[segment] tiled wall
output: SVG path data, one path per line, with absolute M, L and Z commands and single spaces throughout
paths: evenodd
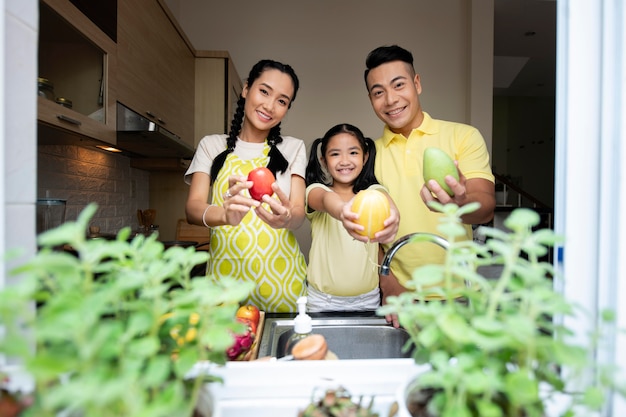
M 101 233 L 115 233 L 124 226 L 129 226 L 134 229 L 138 229 L 137 209 L 147 209 L 149 204 L 149 172 L 130 167 L 130 158 L 84 147 L 66 145 L 38 145 L 37 198 L 55 198 L 67 200 L 66 213 L 66 220 L 75 220 L 82 209 L 90 202 L 97 202 L 99 208 L 91 224 L 100 227 Z

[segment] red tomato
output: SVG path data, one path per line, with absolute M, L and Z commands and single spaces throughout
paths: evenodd
M 264 167 L 259 167 L 252 170 L 248 175 L 247 180 L 253 182 L 253 184 L 249 191 L 252 198 L 256 200 L 261 201 L 263 196 L 267 194 L 271 196 L 273 192 L 271 185 L 276 181 L 274 176 L 268 168 Z
M 258 325 L 260 318 L 260 311 L 256 306 L 252 305 L 245 305 L 238 308 L 236 315 L 237 318 L 247 319 L 254 323 L 256 328 Z

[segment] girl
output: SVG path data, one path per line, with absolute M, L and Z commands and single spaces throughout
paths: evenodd
M 185 180 L 190 186 L 186 207 L 187 221 L 192 224 L 203 225 L 211 228 L 210 260 L 206 272 L 216 277 L 231 276 L 243 280 L 254 280 L 257 286 L 244 303 L 256 305 L 259 309 L 269 312 L 296 312 L 296 299 L 302 295 L 306 270 L 305 260 L 292 231 L 300 226 L 304 219 L 304 201 L 306 158 L 305 146 L 302 140 L 280 134 L 280 124 L 295 99 L 300 83 L 291 66 L 270 60 L 262 60 L 253 66 L 238 100 L 229 135 L 209 135 L 202 139 L 190 166 L 185 174 Z M 275 196 L 263 196 L 262 203 L 251 198 L 248 192 L 253 183 L 247 180 L 247 174 L 253 169 L 264 165 L 273 172 L 277 180 L 272 186 Z
M 306 172 L 306 213 L 311 222 L 312 239 L 307 276 L 308 292 L 307 309 L 312 312 L 324 311 L 375 310 L 380 304 L 379 279 L 376 264 L 378 257 L 378 242 L 390 243 L 394 239 L 399 220 L 396 208 L 391 200 L 391 215 L 385 222 L 385 229 L 377 233 L 375 241 L 368 243 L 360 242 L 364 238 L 356 233 L 364 228 L 352 222 L 357 216 L 349 210 L 355 194 L 364 189 L 376 189 L 386 192 L 385 188 L 378 183 L 373 172 L 375 153 L 375 143 L 369 138 L 365 138 L 359 128 L 349 124 L 340 124 L 333 127 L 320 139 L 316 139 L 312 145 Z

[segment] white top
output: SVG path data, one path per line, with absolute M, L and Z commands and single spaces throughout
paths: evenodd
M 291 175 L 297 175 L 304 178 L 307 164 L 306 149 L 304 142 L 300 139 L 289 136 L 282 136 L 283 140 L 277 147 L 283 155 L 287 161 L 292 161 L 286 172 L 279 173 L 276 179 L 280 188 L 288 195 L 290 195 Z M 214 158 L 226 149 L 226 143 L 227 135 L 223 134 L 212 134 L 204 137 L 199 143 L 192 161 L 184 177 L 185 183 L 190 184 L 192 174 L 196 172 L 203 172 L 209 175 Z M 243 160 L 258 158 L 265 146 L 265 142 L 259 143 L 246 142 L 238 139 L 233 153 Z

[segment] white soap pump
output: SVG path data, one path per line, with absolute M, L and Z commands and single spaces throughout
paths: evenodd
M 302 339 L 312 334 L 312 319 L 306 312 L 307 296 L 298 297 L 297 303 L 298 307 L 298 314 L 294 320 L 294 332 L 287 341 L 286 348 L 286 354 L 291 354 L 291 352 L 296 343 Z

